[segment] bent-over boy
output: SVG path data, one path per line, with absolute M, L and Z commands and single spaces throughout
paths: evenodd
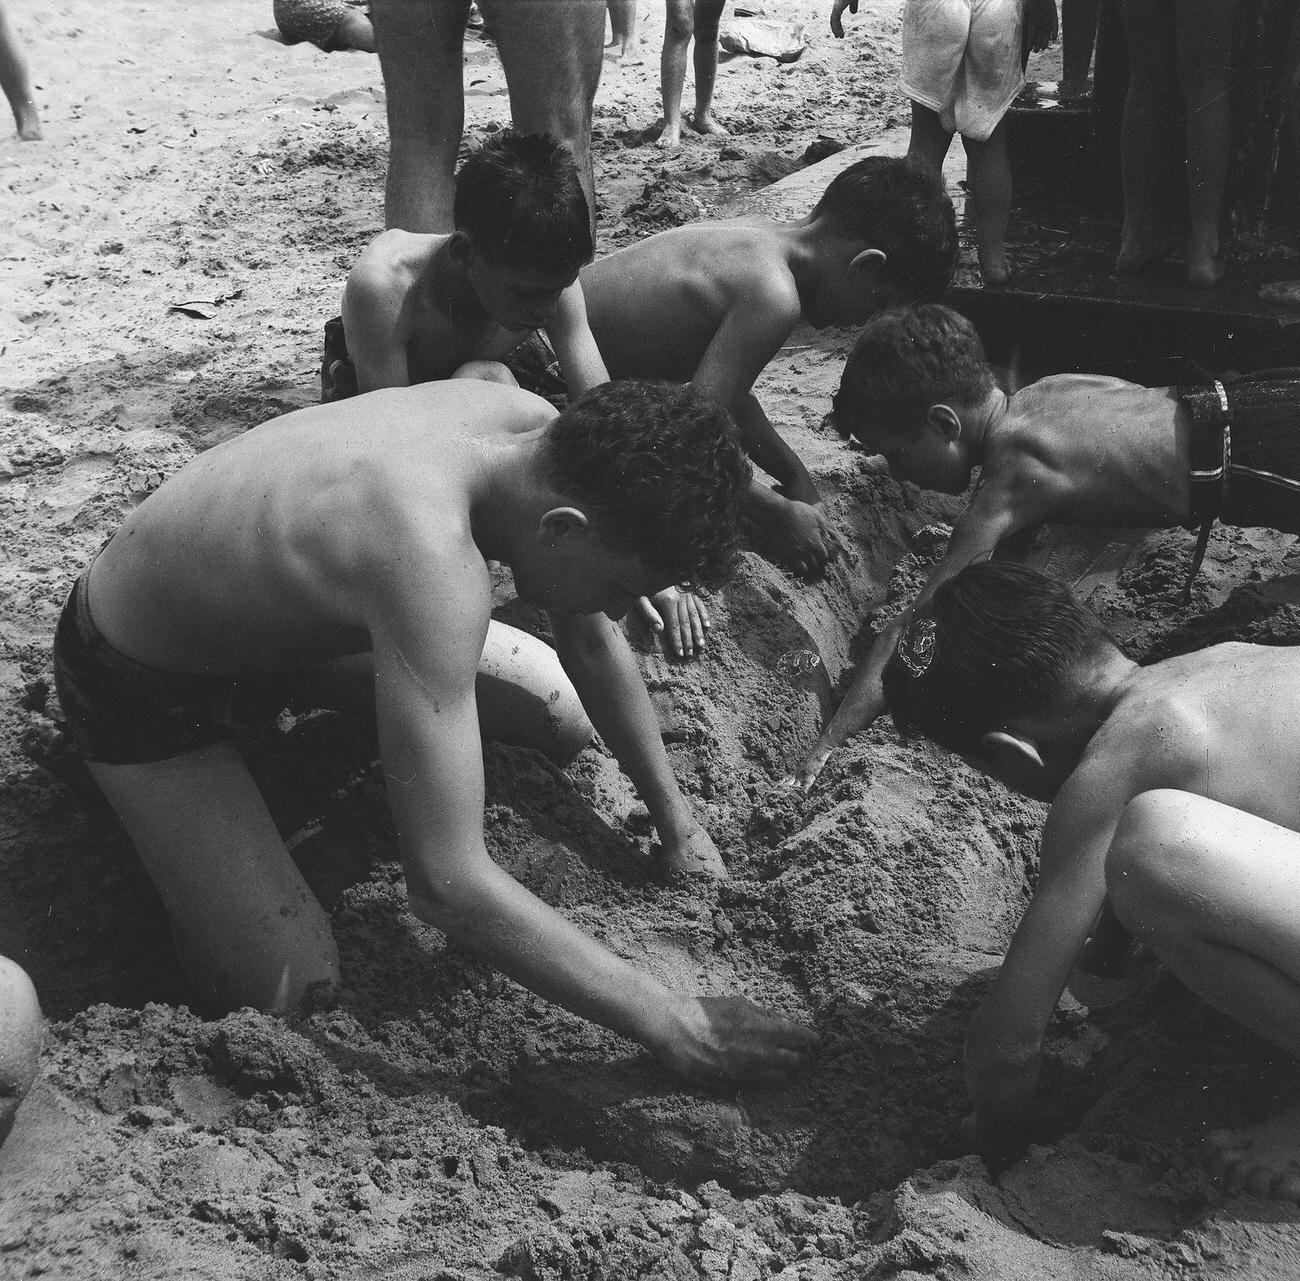
M 1046 377 L 1008 396 L 998 385 L 977 333 L 968 320 L 946 306 L 936 304 L 885 312 L 869 320 L 850 355 L 833 410 L 839 429 L 885 459 L 893 476 L 933 491 L 961 495 L 978 466 L 981 474 L 968 505 L 955 523 L 948 547 L 914 603 L 920 607 L 938 586 L 971 562 L 990 556 L 1011 536 L 1043 523 L 1122 527 L 1200 526 L 1203 550 L 1211 521 L 1300 533 L 1300 370 L 1278 370 L 1229 381 L 1157 389 L 1101 375 L 1067 374 Z M 879 635 L 834 717 L 794 777 L 801 786 L 809 786 L 833 750 L 883 712 L 880 672 L 906 620 L 903 614 Z
M 920 732 L 1021 794 L 1052 803 L 1043 831 L 1038 882 L 996 980 L 966 1032 L 965 1072 L 977 1112 L 977 1135 L 985 1155 L 1005 1161 L 1023 1148 L 1046 1027 L 1107 895 L 1119 920 L 1196 994 L 1292 1055 L 1300 1055 L 1300 744 L 1293 730 L 1300 715 L 1300 655 L 1295 648 L 1228 643 L 1140 668 L 1120 651 L 1096 618 L 1063 586 L 1021 565 L 995 562 L 969 566 L 940 586 L 909 622 L 882 674 L 886 701 L 900 730 Z M 1300 1108 L 1298 1104 L 1259 1125 L 1211 1134 L 1214 1164 L 1256 1195 L 1300 1201 Z
M 240 755 L 223 731 L 219 711 L 240 679 L 363 684 L 377 715 L 379 747 L 413 911 L 537 993 L 638 1041 L 685 1074 L 763 1075 L 795 1067 L 807 1056 L 812 1034 L 738 999 L 697 999 L 672 992 L 580 931 L 496 866 L 484 845 L 481 731 L 570 756 L 598 729 L 649 807 L 672 867 L 723 875 L 720 857 L 674 782 L 640 674 L 616 621 L 640 595 L 677 581 L 719 582 L 735 559 L 738 509 L 750 472 L 725 412 L 688 388 L 642 383 L 606 384 L 560 415 L 533 394 L 473 380 L 375 392 L 361 399 L 297 411 L 197 456 L 139 505 L 78 581 L 61 616 L 55 646 L 56 683 L 70 730 L 96 781 L 121 818 L 165 904 L 184 966 L 205 1003 L 286 1011 L 339 979 L 339 960 L 328 919 L 294 866 Z M 490 558 L 511 566 L 520 599 L 549 610 L 558 654 L 491 621 Z

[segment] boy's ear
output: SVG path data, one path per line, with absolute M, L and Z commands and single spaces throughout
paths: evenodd
M 997 777 L 1005 779 L 1020 778 L 1031 772 L 1035 773 L 1044 770 L 1044 765 L 1039 749 L 1033 741 L 1013 732 L 998 730 L 985 732 L 980 739 L 980 752 L 981 760 L 988 763 Z
M 952 441 L 959 439 L 962 433 L 962 421 L 960 415 L 952 406 L 942 402 L 931 405 L 927 411 L 926 422 L 940 432 L 946 440 Z
M 574 507 L 565 506 L 551 509 L 544 513 L 539 522 L 538 531 L 538 540 L 543 546 L 552 547 L 565 537 L 573 533 L 589 528 L 590 522 L 585 513 Z
M 850 272 L 861 272 L 866 271 L 877 272 L 883 268 L 887 261 L 887 255 L 884 251 L 877 248 L 867 248 L 857 253 L 850 262 L 849 267 Z
M 462 263 L 467 261 L 472 254 L 474 248 L 472 240 L 464 230 L 459 229 L 452 232 L 446 244 L 448 254 L 455 262 Z

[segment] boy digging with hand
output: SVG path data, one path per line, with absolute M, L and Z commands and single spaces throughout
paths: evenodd
M 1040 1068 L 1043 1037 L 1062 990 L 1108 896 L 1120 921 L 1197 995 L 1294 1056 L 1300 1056 L 1300 836 L 1300 747 L 1293 730 L 1300 713 L 1300 656 L 1295 648 L 1224 644 L 1140 668 L 1120 651 L 1096 618 L 1061 585 L 1020 565 L 988 563 L 968 567 L 946 582 L 912 618 L 883 671 L 885 697 L 899 730 L 920 732 L 1022 795 L 1052 803 L 1043 831 L 1037 886 L 1008 949 L 997 980 L 968 1027 L 964 1059 L 981 1153 L 995 1166 L 1014 1160 L 1034 1134 L 1032 1095 Z M 1212 1162 L 1231 1183 L 1257 1195 L 1300 1202 L 1300 1104 L 1259 1124 L 1209 1135 Z
M 1300 532 L 1300 371 L 1280 370 L 1207 385 L 1151 388 L 1116 378 L 1084 374 L 1053 375 L 1008 395 L 997 384 L 971 322 L 942 305 L 885 312 L 869 321 L 850 355 L 833 410 L 839 430 L 885 458 L 893 476 L 931 490 L 961 495 L 979 466 L 981 475 L 966 509 L 956 522 L 944 557 L 911 607 L 920 609 L 939 585 L 976 560 L 991 556 L 1009 537 L 1043 523 L 1123 527 L 1201 526 L 1203 539 L 1212 521 Z M 879 634 L 836 713 L 791 780 L 804 788 L 810 786 L 833 750 L 884 711 L 879 675 L 909 617 L 907 611 Z

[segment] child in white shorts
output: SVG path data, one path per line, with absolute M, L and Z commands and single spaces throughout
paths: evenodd
M 960 133 L 967 155 L 969 193 L 976 230 L 981 277 L 986 285 L 1003 285 L 1010 275 L 1005 243 L 1011 203 L 1011 177 L 1002 119 L 1024 83 L 1024 65 L 1030 51 L 1045 48 L 1057 36 L 1056 0 L 909 0 L 904 11 L 902 88 L 912 102 L 912 129 L 908 156 L 936 173 L 940 170 L 954 133 Z

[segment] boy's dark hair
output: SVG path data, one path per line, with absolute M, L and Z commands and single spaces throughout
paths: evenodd
M 454 227 L 469 234 L 476 248 L 492 261 L 556 275 L 575 271 L 594 257 L 589 207 L 572 150 L 548 134 L 526 134 L 507 129 L 489 139 L 468 157 L 457 175 L 453 211 Z
M 928 301 L 937 298 L 949 285 L 957 260 L 958 244 L 954 209 L 940 178 L 906 159 L 873 155 L 856 162 L 833 178 L 810 217 L 828 219 L 838 228 L 887 254 L 883 275 L 907 300 Z
M 896 428 L 919 425 L 932 405 L 942 402 L 966 406 L 980 403 L 996 385 L 981 339 L 970 321 L 946 305 L 931 303 L 914 307 L 894 308 L 876 314 L 867 321 L 849 355 L 834 402 L 834 421 L 844 437 L 854 434 L 854 420 Z
M 1100 622 L 1061 584 L 1019 564 L 992 561 L 970 565 L 937 589 L 930 601 L 909 622 L 882 673 L 883 693 L 898 730 L 905 736 L 916 731 L 954 752 L 978 753 L 982 736 L 1020 717 L 1049 715 L 1076 691 L 1081 668 L 1115 642 Z
M 703 587 L 717 587 L 733 573 L 740 546 L 739 524 L 742 501 L 753 473 L 736 427 L 726 409 L 688 385 L 656 381 L 628 380 L 603 384 L 586 392 L 556 418 L 546 434 L 551 483 L 585 509 L 605 538 L 615 547 L 640 557 L 650 570 L 671 573 L 679 581 Z

